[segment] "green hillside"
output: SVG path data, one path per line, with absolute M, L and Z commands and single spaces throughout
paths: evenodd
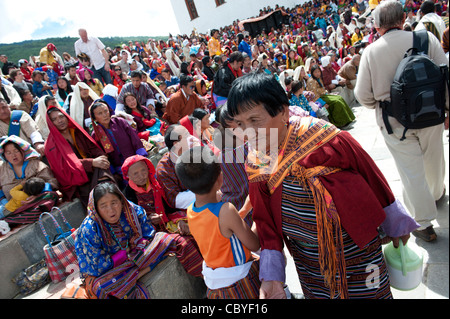
M 40 40 L 29 40 L 21 42 L 9 44 L 0 44 L 0 54 L 5 54 L 8 58 L 8 60 L 17 63 L 18 60 L 23 58 L 28 60 L 31 55 L 39 55 L 40 50 L 49 43 L 54 43 L 58 50 L 58 54 L 62 55 L 63 52 L 67 52 L 74 57 L 74 44 L 79 38 L 67 37 L 62 38 L 51 38 Z M 124 44 L 128 44 L 128 41 L 137 41 L 147 43 L 149 37 L 141 36 L 129 37 L 115 37 L 99 38 L 106 46 L 112 48 L 118 45 Z M 150 37 L 157 40 L 163 39 L 165 42 L 169 37 Z

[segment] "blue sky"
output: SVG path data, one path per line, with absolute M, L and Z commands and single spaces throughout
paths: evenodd
M 122 1 L 94 0 L 77 0 L 73 1 L 61 0 L 56 1 L 42 0 L 21 0 L 20 2 L 12 0 L 0 0 L 0 11 L 2 15 L 0 22 L 0 43 L 10 43 L 36 39 L 43 39 L 51 37 L 78 37 L 78 28 L 85 28 L 89 35 L 100 37 L 121 36 L 165 36 L 171 33 L 175 35 L 180 32 L 169 0 L 133 0 L 132 2 Z

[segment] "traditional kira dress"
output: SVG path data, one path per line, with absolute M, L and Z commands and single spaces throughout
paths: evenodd
M 384 177 L 370 157 L 347 132 L 342 132 L 329 123 L 311 117 L 291 118 L 287 138 L 283 143 L 273 168 L 265 164 L 267 159 L 250 152 L 247 168 L 250 186 L 249 192 L 254 211 L 253 216 L 261 243 L 260 280 L 269 280 L 285 281 L 283 247 L 284 240 L 293 256 L 305 298 L 392 298 L 387 270 L 384 262 L 378 230 L 380 226 L 388 236 L 395 237 L 407 234 L 418 226 L 395 198 Z
M 152 269 L 170 253 L 174 253 L 176 249 L 172 237 L 165 233 L 160 232 L 156 233 L 153 228 L 147 220 L 145 211 L 139 206 L 127 201 L 125 197 L 122 198 L 123 211 L 118 223 L 112 225 L 104 221 L 96 210 L 92 190 L 88 207 L 88 215 L 83 222 L 78 231 L 75 247 L 82 276 L 86 285 L 86 289 L 89 299 L 107 299 L 111 298 L 124 299 L 149 299 L 149 293 L 145 286 L 141 285 L 137 278 L 139 271 L 148 267 Z M 126 252 L 129 247 L 130 253 Z

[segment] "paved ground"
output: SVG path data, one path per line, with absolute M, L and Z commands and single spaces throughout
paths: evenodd
M 419 250 L 423 253 L 424 259 L 424 267 L 422 283 L 415 289 L 410 291 L 403 291 L 392 289 L 393 294 L 396 299 L 449 299 L 449 194 L 449 173 L 447 168 L 445 182 L 447 191 L 445 197 L 438 208 L 438 218 L 432 223 L 439 238 L 433 243 L 427 243 L 412 236 L 410 240 L 412 246 L 416 244 Z M 387 179 L 394 193 L 398 199 L 402 201 L 402 185 L 394 161 L 385 144 L 381 133 L 376 123 L 375 116 L 375 111 L 361 106 L 355 106 L 353 110 L 357 118 L 352 127 L 348 130 L 353 136 L 372 157 L 375 161 Z M 287 283 L 291 292 L 297 293 L 301 293 L 301 289 L 293 262 L 286 251 L 286 256 L 288 256 L 287 277 Z M 445 155 L 447 167 L 449 162 L 449 138 L 447 137 L 448 131 L 445 131 L 444 140 Z

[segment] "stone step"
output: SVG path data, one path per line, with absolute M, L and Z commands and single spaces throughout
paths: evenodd
M 11 299 L 19 293 L 18 287 L 11 281 L 20 271 L 41 260 L 44 258 L 43 248 L 47 242 L 37 222 L 26 226 L 22 228 L 18 231 L 4 238 L 0 242 L 0 299 Z M 78 228 L 84 219 L 86 214 L 86 210 L 78 199 L 72 202 L 64 204 L 60 207 L 62 212 L 69 223 L 73 228 Z M 50 238 L 54 238 L 57 233 L 50 217 L 44 215 L 43 222 L 44 227 Z M 64 232 L 67 230 L 58 213 L 55 217 L 61 226 Z

